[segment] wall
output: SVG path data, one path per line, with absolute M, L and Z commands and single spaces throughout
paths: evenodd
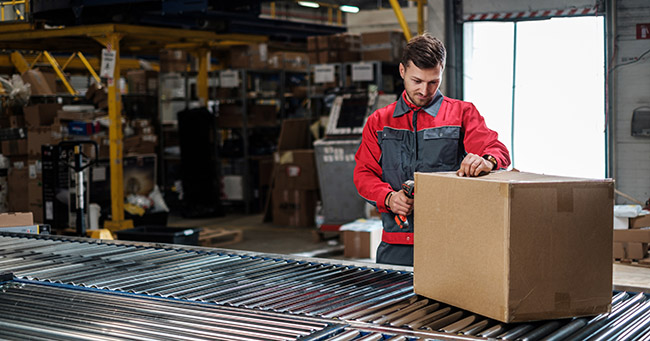
M 616 48 L 614 62 L 610 64 L 610 69 L 615 68 L 610 73 L 613 83 L 610 91 L 612 111 L 610 114 L 614 124 L 613 148 L 614 152 L 613 176 L 615 177 L 617 189 L 643 202 L 650 198 L 650 138 L 636 137 L 631 136 L 631 125 L 632 113 L 635 108 L 642 106 L 650 106 L 650 53 L 638 62 L 624 66 L 619 64 L 624 63 L 632 58 L 638 57 L 650 49 L 650 39 L 642 40 L 636 40 L 636 25 L 640 23 L 650 23 L 650 3 L 646 0 L 623 0 L 615 2 L 616 6 L 615 29 L 613 33 L 616 37 L 614 41 Z M 617 197 L 617 203 L 632 203 L 621 197 Z

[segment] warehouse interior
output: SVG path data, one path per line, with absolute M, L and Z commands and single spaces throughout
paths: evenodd
M 642 0 L 410 0 L 222 1 L 98 0 L 0 0 L 0 308 L 0 339 L 18 340 L 650 340 L 650 106 L 650 4 Z M 415 187 L 389 188 L 413 196 L 413 213 L 405 218 L 362 196 L 353 178 L 364 127 L 373 113 L 408 95 L 399 66 L 407 41 L 426 32 L 440 39 L 447 49 L 440 87 L 442 96 L 471 103 L 510 153 L 508 166 L 477 177 L 411 171 Z M 400 229 L 416 221 L 413 267 L 377 262 L 378 245 L 389 240 L 386 221 L 394 218 Z

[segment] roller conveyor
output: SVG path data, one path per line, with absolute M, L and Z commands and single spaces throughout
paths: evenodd
M 501 339 L 510 340 L 650 340 L 650 298 L 645 294 L 614 292 L 611 313 L 597 316 L 514 324 L 504 324 L 482 316 L 415 295 L 412 286 L 412 272 L 405 268 L 344 262 L 340 264 L 328 263 L 333 261 L 164 244 L 152 244 L 117 241 L 105 242 L 81 238 L 0 233 L 0 271 L 14 275 L 3 283 L 0 295 L 0 339 L 151 340 L 287 340 L 291 339 L 328 340 L 444 339 L 449 340 Z

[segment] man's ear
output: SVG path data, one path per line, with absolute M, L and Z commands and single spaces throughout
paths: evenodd
M 399 65 L 399 69 L 400 75 L 402 78 L 403 80 L 405 76 L 405 67 L 401 62 Z

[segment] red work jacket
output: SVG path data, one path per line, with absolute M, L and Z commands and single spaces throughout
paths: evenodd
M 507 168 L 510 163 L 509 153 L 505 145 L 498 141 L 498 133 L 487 128 L 483 118 L 471 103 L 445 97 L 438 91 L 430 104 L 425 107 L 417 107 L 408 101 L 405 91 L 396 102 L 374 112 L 368 119 L 363 131 L 361 144 L 355 156 L 354 182 L 360 195 L 367 201 L 376 206 L 381 214 L 384 229 L 382 239 L 385 243 L 409 245 L 413 245 L 413 215 L 408 217 L 409 223 L 407 227 L 400 227 L 395 220 L 395 215 L 388 211 L 384 201 L 389 192 L 400 190 L 402 182 L 413 178 L 415 172 L 457 171 L 465 155 L 470 152 L 479 155 L 492 155 L 497 161 L 497 168 Z

